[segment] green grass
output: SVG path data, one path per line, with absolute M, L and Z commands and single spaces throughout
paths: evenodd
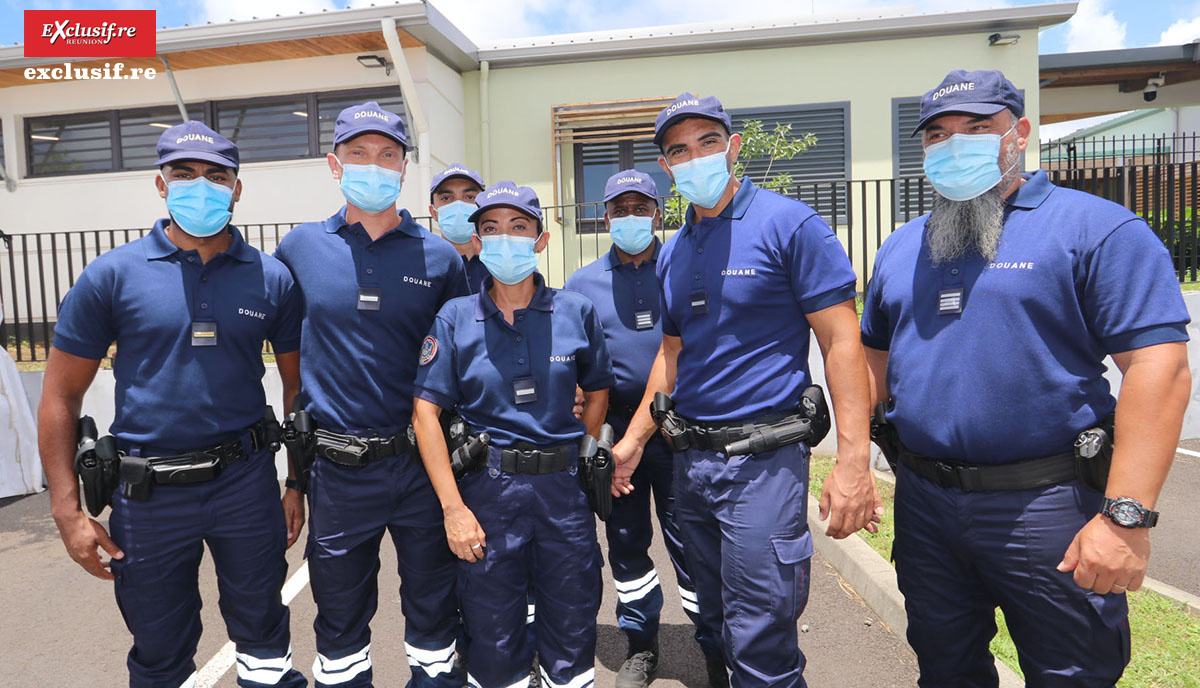
M 1200 291 L 1200 282 L 1190 282 L 1181 284 L 1181 289 L 1183 292 Z
M 1200 618 L 1190 615 L 1182 604 L 1144 589 L 1128 594 L 1132 637 L 1132 659 L 1119 683 L 1120 688 L 1200 688 Z M 879 554 L 890 561 L 894 529 L 893 512 L 894 486 L 884 481 L 876 481 L 886 509 L 877 535 L 860 531 L 860 536 Z M 991 645 L 992 652 L 1019 675 L 1023 675 L 1017 660 L 1017 654 L 1006 626 L 1002 612 L 996 609 L 997 634 Z M 821 484 L 833 467 L 833 458 L 814 456 L 811 465 L 810 493 L 819 499 Z

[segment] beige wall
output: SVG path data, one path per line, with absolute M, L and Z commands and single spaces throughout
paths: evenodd
M 851 177 L 859 180 L 892 177 L 892 149 L 891 98 L 917 96 L 932 87 L 952 68 L 998 68 L 1027 93 L 1027 109 L 1036 113 L 1038 68 L 1036 32 L 1029 30 L 1016 46 L 988 47 L 985 34 L 840 44 L 605 61 L 490 70 L 490 145 L 493 175 L 529 183 L 548 198 L 553 197 L 550 114 L 552 105 L 617 99 L 674 96 L 686 90 L 705 95 L 717 95 L 729 109 L 850 101 Z M 468 121 L 479 122 L 478 71 L 464 75 Z M 474 161 L 481 158 L 478 127 L 467 130 L 467 150 Z
M 164 205 L 151 188 L 154 171 L 141 171 L 20 179 L 15 193 L 0 192 L 0 228 L 9 233 L 146 226 L 164 213 Z M 382 69 L 365 69 L 356 62 L 354 54 L 175 72 L 185 102 L 373 87 L 397 86 L 395 75 L 386 76 Z M 77 81 L 0 89 L 0 122 L 4 127 L 6 169 L 19 178 L 25 170 L 22 117 L 129 107 L 175 104 L 167 78 L 162 73 L 152 81 Z M 246 164 L 241 171 L 245 194 L 235 210 L 235 224 L 305 221 L 327 217 L 344 202 L 323 158 Z M 463 157 L 464 107 L 461 76 L 419 47 L 404 50 L 430 125 L 433 168 Z M 416 215 L 426 214 L 428 191 L 420 188 L 415 161 L 411 161 L 400 205 L 414 209 Z
M 952 69 L 1000 68 L 1026 95 L 1028 112 L 1038 112 L 1037 31 L 1027 29 L 1016 46 L 988 47 L 985 33 L 964 35 L 753 50 L 500 69 L 492 67 L 489 78 L 491 179 L 512 179 L 535 188 L 545 206 L 553 202 L 556 173 L 551 148 L 551 107 L 558 104 L 653 97 L 672 97 L 684 91 L 719 97 L 728 109 L 849 101 L 850 176 L 856 180 L 893 177 L 892 98 L 918 96 L 934 86 Z M 479 163 L 483 155 L 479 126 L 479 71 L 463 75 L 468 125 L 465 137 L 469 162 Z M 566 242 L 553 241 L 543 262 L 553 282 L 562 277 L 558 265 L 585 260 L 606 247 L 589 247 L 578 257 L 578 242 L 567 233 Z M 1027 157 L 1028 167 L 1036 167 L 1036 145 Z M 838 232 L 847 244 L 849 227 Z M 873 238 L 865 260 L 873 260 Z M 861 255 L 856 255 L 856 269 L 865 261 Z

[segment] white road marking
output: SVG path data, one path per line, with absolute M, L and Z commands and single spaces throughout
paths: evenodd
M 231 641 L 225 644 L 198 672 L 196 688 L 212 688 L 235 663 L 235 644 Z M 309 583 L 309 572 L 306 560 L 300 567 L 285 583 L 281 591 L 283 604 L 288 605 Z
M 1177 453 L 1196 458 L 1200 458 L 1200 452 L 1198 452 L 1182 448 L 1183 447 L 1177 447 Z

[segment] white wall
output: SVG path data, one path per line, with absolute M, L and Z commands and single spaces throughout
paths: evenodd
M 0 228 L 9 233 L 144 227 L 165 214 L 164 205 L 152 188 L 154 171 L 106 173 L 20 180 L 25 170 L 22 117 L 133 107 L 175 104 L 165 73 L 153 80 L 131 81 L 71 81 L 0 89 L 0 122 L 4 127 L 6 169 L 19 179 L 15 193 L 0 192 Z M 355 54 L 177 71 L 176 78 L 186 103 L 202 101 L 397 85 L 395 74 L 386 77 L 382 69 L 365 69 L 357 63 Z M 235 210 L 235 224 L 306 221 L 325 218 L 344 202 L 323 159 L 247 163 L 241 171 L 245 194 Z M 420 48 L 408 48 L 403 51 L 412 71 L 421 103 L 431 124 L 431 153 L 435 164 L 464 157 L 464 112 L 461 76 Z M 419 188 L 419 177 L 413 160 L 399 204 L 423 215 L 428 204 L 428 190 Z
M 1041 90 L 1041 105 L 1040 112 L 1042 116 L 1051 115 L 1072 114 L 1082 118 L 1090 113 L 1115 112 L 1153 107 L 1170 107 L 1196 105 L 1200 104 L 1200 80 L 1167 86 L 1159 89 L 1157 98 L 1151 103 L 1145 102 L 1142 92 L 1121 93 L 1116 85 L 1111 85 L 1057 88 L 1049 87 Z

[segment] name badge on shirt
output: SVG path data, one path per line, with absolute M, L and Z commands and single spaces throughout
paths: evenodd
M 943 289 L 939 291 L 938 315 L 946 315 L 961 314 L 963 310 L 963 303 L 964 289 L 960 287 L 954 288 Z
M 518 378 L 513 380 L 513 385 L 516 405 L 520 405 L 537 401 L 536 382 L 532 377 Z
M 692 314 L 698 315 L 708 313 L 708 308 L 707 295 L 706 291 L 697 291 L 691 293 L 689 298 Z
M 200 346 L 217 346 L 218 342 L 217 333 L 217 322 L 192 322 L 191 345 L 195 347 Z
M 359 287 L 357 309 L 361 311 L 376 311 L 380 310 L 381 296 L 381 289 L 376 287 Z
M 650 329 L 653 327 L 653 318 L 652 311 L 648 310 L 643 311 L 639 311 L 635 313 L 635 328 L 640 331 Z

